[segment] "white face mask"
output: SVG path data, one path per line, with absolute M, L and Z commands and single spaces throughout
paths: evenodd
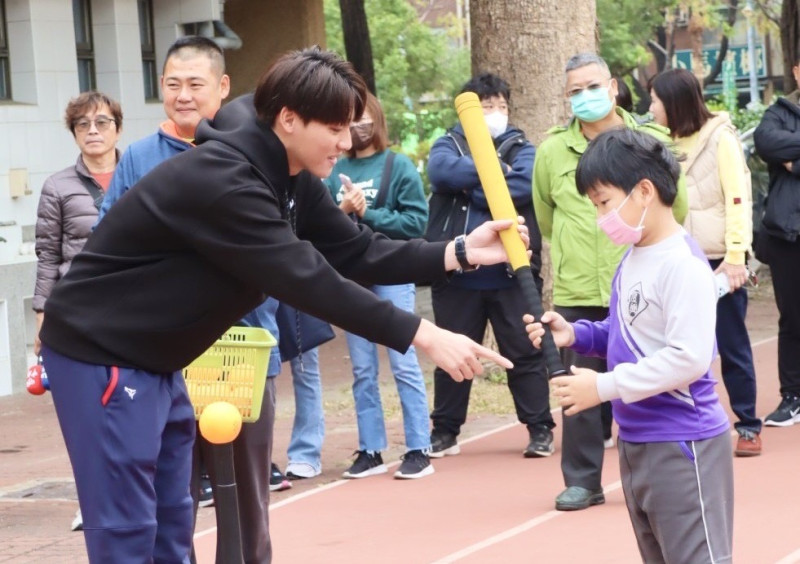
M 506 131 L 508 122 L 508 116 L 498 111 L 487 114 L 483 114 L 492 138 L 496 138 Z

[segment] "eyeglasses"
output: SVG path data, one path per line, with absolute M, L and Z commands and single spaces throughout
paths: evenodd
M 74 126 L 75 131 L 83 133 L 88 132 L 93 124 L 94 124 L 98 132 L 103 132 L 108 130 L 112 123 L 117 123 L 113 119 L 103 116 L 97 116 L 94 120 L 82 119 L 75 123 Z
M 599 89 L 607 87 L 607 86 L 601 83 L 592 83 L 583 88 L 574 88 L 566 92 L 568 99 L 581 93 L 585 90 L 591 91 L 595 91 Z

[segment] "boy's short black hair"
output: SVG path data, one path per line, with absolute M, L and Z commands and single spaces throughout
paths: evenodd
M 289 52 L 280 57 L 259 80 L 254 96 L 254 104 L 260 120 L 271 126 L 282 108 L 286 107 L 298 114 L 304 123 L 315 121 L 327 124 L 349 125 L 351 121 L 360 121 L 366 103 L 367 89 L 365 82 L 349 62 L 343 60 L 333 52 L 323 50 L 316 46 L 302 50 Z
M 462 88 L 461 93 L 468 92 L 473 92 L 477 94 L 480 100 L 482 100 L 496 96 L 502 96 L 508 103 L 510 100 L 510 88 L 507 82 L 498 76 L 491 73 L 482 73 L 470 79 Z
M 204 54 L 211 60 L 217 74 L 221 77 L 225 72 L 225 64 L 224 53 L 222 49 L 216 42 L 209 38 L 201 36 L 191 35 L 178 38 L 168 49 L 162 70 L 162 75 L 166 67 L 167 63 L 171 57 L 176 56 L 183 58 L 184 52 L 192 52 Z
M 591 141 L 579 161 L 576 172 L 576 183 L 579 194 L 584 195 L 591 189 L 601 185 L 610 185 L 621 189 L 628 195 L 642 179 L 649 179 L 657 189 L 661 202 L 671 207 L 677 195 L 677 184 L 680 174 L 680 165 L 670 149 L 653 136 L 627 128 L 611 129 L 601 134 Z

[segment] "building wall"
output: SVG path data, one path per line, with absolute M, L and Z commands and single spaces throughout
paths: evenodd
M 63 122 L 63 112 L 70 99 L 79 93 L 72 6 L 72 0 L 5 0 L 11 69 L 12 102 L 0 102 L 0 235 L 6 242 L 0 241 L 0 395 L 23 390 L 35 329 L 34 315 L 30 308 L 36 269 L 33 237 L 37 206 L 42 184 L 49 175 L 74 163 L 79 151 Z M 324 43 L 322 1 L 242 0 L 152 0 L 157 66 L 161 67 L 166 51 L 175 39 L 184 34 L 181 24 L 223 19 L 223 10 L 236 19 L 227 23 L 245 40 L 241 51 L 227 51 L 233 84 L 241 91 L 249 90 L 274 54 L 313 43 Z M 122 151 L 129 143 L 154 132 L 164 117 L 161 101 L 145 101 L 144 92 L 137 0 L 91 0 L 97 88 L 120 101 L 125 118 L 119 147 Z
M 226 63 L 231 79 L 231 97 L 254 90 L 260 77 L 277 56 L 288 50 L 300 49 L 316 44 L 325 47 L 325 38 L 323 4 L 322 0 L 297 0 L 289 2 L 281 0 L 254 1 L 250 0 L 226 0 L 224 7 L 225 22 L 239 35 L 243 42 L 243 49 L 226 53 Z

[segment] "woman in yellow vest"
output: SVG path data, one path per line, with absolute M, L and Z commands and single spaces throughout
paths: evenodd
M 669 128 L 678 152 L 685 155 L 682 167 L 687 180 L 689 211 L 683 225 L 700 245 L 712 266 L 729 288 L 729 292 L 718 300 L 716 333 L 723 380 L 729 396 L 732 410 L 739 419 L 735 426 L 739 436 L 735 449 L 736 456 L 755 456 L 761 453 L 761 420 L 755 416 L 756 384 L 751 347 L 745 323 L 748 297 L 744 286 L 748 277 L 746 258 L 752 242 L 752 210 L 750 175 L 736 131 L 726 112 L 712 113 L 706 107 L 699 82 L 691 72 L 683 69 L 672 69 L 657 75 L 651 82 L 651 111 L 655 122 Z

